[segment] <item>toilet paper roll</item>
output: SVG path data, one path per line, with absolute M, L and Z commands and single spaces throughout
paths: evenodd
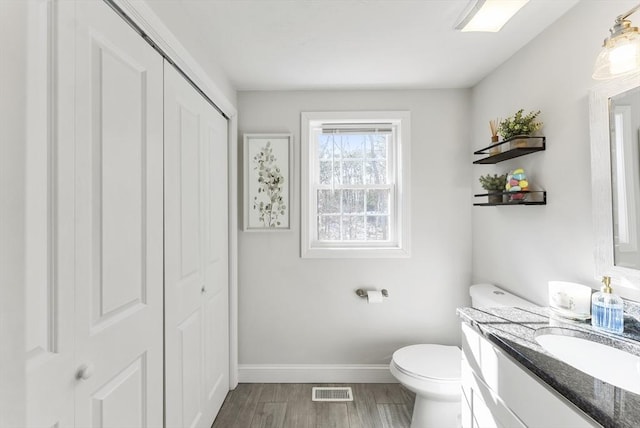
M 381 291 L 372 290 L 368 290 L 367 293 L 367 297 L 368 303 L 382 303 L 383 299 L 383 296 Z

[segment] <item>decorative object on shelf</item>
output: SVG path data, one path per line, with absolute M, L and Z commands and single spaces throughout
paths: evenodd
M 637 27 L 632 27 L 631 21 L 626 19 L 631 15 L 640 9 L 640 3 L 627 12 L 620 15 L 616 18 L 614 26 L 610 30 L 610 36 L 604 40 L 603 47 L 596 60 L 593 73 L 592 78 L 598 80 L 605 80 L 620 76 L 624 76 L 635 72 L 640 71 L 640 33 Z
M 501 146 L 497 144 L 499 140 L 498 131 L 498 126 L 500 122 L 500 119 L 491 119 L 489 122 L 491 133 L 491 138 L 492 146 L 489 152 L 490 155 L 495 155 L 501 152 Z
M 506 174 L 501 175 L 493 174 L 495 175 L 488 174 L 480 177 L 479 181 L 483 189 L 488 190 L 488 199 L 489 203 L 501 203 L 503 200 L 503 191 L 505 187 L 505 183 L 507 178 Z
M 523 116 L 524 109 L 520 109 L 512 116 L 501 121 L 498 127 L 498 133 L 502 136 L 504 140 L 513 139 L 511 142 L 511 148 L 527 147 L 528 141 L 527 139 L 519 139 L 513 137 L 524 136 L 528 136 L 542 127 L 543 123 L 535 120 L 540 113 L 540 110 L 530 112 Z
M 244 209 L 245 231 L 290 230 L 289 217 L 290 219 L 289 200 L 291 166 L 290 162 L 291 142 L 291 134 L 244 134 L 244 141 Z
M 524 169 L 518 168 L 508 173 L 506 179 L 506 183 L 505 188 L 509 194 L 509 201 L 516 201 L 525 200 L 527 193 L 522 191 L 527 191 L 529 186 Z

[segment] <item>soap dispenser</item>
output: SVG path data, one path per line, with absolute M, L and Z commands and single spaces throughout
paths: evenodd
M 610 285 L 611 281 L 611 277 L 605 276 L 602 280 L 603 284 L 601 291 L 594 293 L 592 297 L 592 315 L 591 322 L 593 327 L 599 329 L 615 333 L 622 333 L 624 328 L 623 305 L 623 301 L 618 295 L 614 294 Z

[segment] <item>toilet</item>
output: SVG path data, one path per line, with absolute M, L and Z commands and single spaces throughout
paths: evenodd
M 412 419 L 411 428 L 444 428 L 460 426 L 461 401 L 461 350 L 455 346 L 431 344 L 418 344 L 404 347 L 394 352 L 390 365 L 390 373 L 405 387 L 416 394 Z M 491 284 L 477 284 L 470 287 L 472 306 L 477 308 L 488 307 L 529 307 L 535 305 Z

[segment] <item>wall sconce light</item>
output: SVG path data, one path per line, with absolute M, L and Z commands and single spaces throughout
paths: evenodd
M 637 27 L 632 27 L 630 20 L 626 19 L 632 14 L 640 9 L 640 3 L 632 9 L 616 18 L 614 26 L 610 30 L 610 36 L 604 40 L 603 47 L 596 60 L 592 77 L 597 80 L 604 80 L 625 75 L 640 70 L 640 33 Z

